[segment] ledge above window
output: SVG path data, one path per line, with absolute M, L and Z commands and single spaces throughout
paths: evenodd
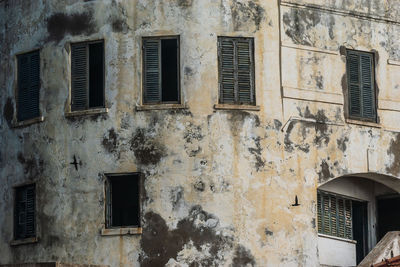
M 17 128 L 26 126 L 37 123 L 45 121 L 43 116 L 39 116 L 39 117 L 34 118 L 22 121 L 13 121 L 12 126 L 12 127 Z
M 144 104 L 146 105 L 142 105 L 136 106 L 136 111 L 157 110 L 176 109 L 188 109 L 188 107 L 184 104 Z
M 39 241 L 37 237 L 33 237 L 29 238 L 15 240 L 12 240 L 10 243 L 11 246 L 16 246 L 20 245 L 29 244 L 37 243 Z
M 230 104 L 215 104 L 214 107 L 214 109 L 221 110 L 243 110 L 258 111 L 260 110 L 260 106 L 252 105 L 248 105 Z
M 125 228 L 112 228 L 108 229 L 104 228 L 101 230 L 101 235 L 104 236 L 111 236 L 130 235 L 138 235 L 142 234 L 142 228 L 140 227 L 127 227 Z
M 108 113 L 109 109 L 107 108 L 96 108 L 92 109 L 82 110 L 66 112 L 65 115 L 66 117 L 83 116 L 93 115 L 102 114 Z

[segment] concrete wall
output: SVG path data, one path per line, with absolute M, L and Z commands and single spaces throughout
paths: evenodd
M 334 238 L 326 236 L 320 235 L 318 237 L 319 261 L 320 265 L 333 266 L 356 266 L 356 243 L 351 242 L 342 240 L 338 238 Z
M 400 7 L 381 1 L 374 1 L 365 9 L 365 2 L 331 1 L 324 7 L 326 1 L 284 1 L 278 7 L 278 1 L 210 0 L 195 1 L 189 0 L 147 1 L 142 0 L 64 1 L 2 1 L 0 5 L 0 111 L 0 198 L 0 263 L 57 261 L 122 266 L 159 266 L 169 264 L 240 266 L 318 266 L 316 218 L 316 190 L 319 185 L 340 176 L 357 173 L 377 173 L 376 177 L 398 177 L 400 173 L 399 155 L 400 137 L 398 133 L 400 102 L 397 92 L 400 82 L 396 60 L 400 60 L 397 34 L 400 28 L 395 20 Z M 181 59 L 180 65 L 183 102 L 188 109 L 175 109 L 136 111 L 141 102 L 141 37 L 154 35 L 180 35 Z M 219 110 L 212 108 L 218 101 L 217 36 L 238 36 L 255 37 L 256 101 L 260 111 L 232 110 Z M 105 39 L 105 101 L 109 110 L 106 114 L 66 118 L 69 102 L 69 42 Z M 341 45 L 366 50 L 378 50 L 377 79 L 379 89 L 379 125 L 357 125 L 346 121 L 344 114 L 345 62 L 339 51 Z M 145 173 L 145 200 L 143 204 L 143 233 L 139 235 L 100 236 L 104 223 L 104 173 L 137 172 Z M 16 113 L 15 96 L 15 54 L 41 48 L 41 110 L 44 122 L 20 128 L 12 128 L 12 120 Z M 39 243 L 14 247 L 9 245 L 12 235 L 12 186 L 30 181 L 37 182 L 38 230 Z M 342 15 L 357 6 L 364 15 Z M 77 171 L 71 163 L 75 155 L 80 164 Z M 297 195 L 301 206 L 292 206 Z M 385 4 L 389 12 L 381 11 Z M 395 186 L 399 180 L 390 180 Z

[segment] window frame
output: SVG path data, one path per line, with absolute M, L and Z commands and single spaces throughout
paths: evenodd
M 13 198 L 14 202 L 13 207 L 13 239 L 11 243 L 11 245 L 17 245 L 37 242 L 38 233 L 37 220 L 37 188 L 36 183 L 23 183 L 25 184 L 18 185 L 13 187 Z M 34 230 L 34 234 L 33 236 L 25 237 L 21 238 L 17 237 L 17 204 L 18 206 L 17 200 L 17 196 L 18 190 L 20 190 L 29 187 L 33 187 L 34 189 L 34 201 L 33 199 L 34 210 L 33 208 L 34 214 L 33 216 L 34 220 L 33 224 Z
M 106 105 L 105 93 L 106 87 L 105 79 L 106 75 L 105 58 L 105 53 L 106 45 L 105 39 L 96 39 L 98 40 L 93 40 L 74 42 L 69 42 L 69 74 L 70 72 L 69 79 L 69 105 L 68 113 L 73 114 L 81 115 L 85 115 L 85 112 L 93 113 L 92 110 L 96 113 L 101 113 L 108 112 Z M 85 44 L 87 48 L 87 63 L 88 67 L 87 72 L 87 82 L 86 86 L 87 94 L 86 105 L 85 109 L 79 109 L 73 110 L 73 90 L 72 85 L 73 81 L 72 72 L 72 49 L 73 45 L 77 45 L 79 44 Z M 96 44 L 99 43 L 103 43 L 102 59 L 103 67 L 103 75 L 102 79 L 103 87 L 102 97 L 103 97 L 103 106 L 93 107 L 89 107 L 90 101 L 90 83 L 89 78 L 90 66 L 89 59 L 90 55 L 89 46 L 91 44 Z
M 40 98 L 42 82 L 41 81 L 42 72 L 41 59 L 41 50 L 40 48 L 36 48 L 28 51 L 21 52 L 17 54 L 15 54 L 15 80 L 14 78 L 15 85 L 14 89 L 15 101 L 16 112 L 15 112 L 13 120 L 13 125 L 14 127 L 18 127 L 26 125 L 30 125 L 30 124 L 43 121 L 44 119 L 42 116 Z M 19 101 L 20 88 L 19 87 L 20 83 L 19 78 L 20 78 L 19 71 L 20 68 L 19 63 L 19 57 L 27 54 L 31 54 L 33 53 L 38 53 L 39 57 L 39 82 L 38 95 L 39 93 L 38 102 L 38 116 L 23 120 L 19 120 L 19 114 L 20 110 Z
M 141 97 L 141 103 L 143 106 L 160 105 L 182 105 L 182 99 L 181 74 L 181 62 L 180 53 L 181 55 L 180 47 L 181 49 L 180 40 L 180 35 L 163 35 L 161 36 L 142 36 L 141 40 L 142 62 L 142 79 L 141 86 L 142 90 Z M 178 93 L 177 91 L 178 101 L 162 101 L 162 93 L 163 91 L 162 84 L 160 84 L 161 96 L 161 101 L 157 102 L 146 102 L 146 64 L 145 49 L 144 40 L 159 40 L 161 43 L 161 40 L 166 40 L 169 39 L 176 39 L 177 41 L 177 87 Z M 159 79 L 159 83 L 162 83 L 162 71 L 161 67 L 162 63 L 161 47 L 159 47 L 159 60 L 160 64 L 159 69 L 160 75 Z
M 217 36 L 217 48 L 218 70 L 218 102 L 217 106 L 227 105 L 236 106 L 247 106 L 252 107 L 252 106 L 256 107 L 257 103 L 256 98 L 255 61 L 255 37 L 230 36 Z M 250 84 L 251 86 L 250 91 L 250 95 L 251 101 L 248 103 L 244 102 L 240 102 L 238 95 L 239 95 L 239 87 L 235 88 L 238 82 L 237 75 L 238 77 L 238 71 L 234 64 L 234 76 L 236 77 L 237 81 L 235 81 L 234 93 L 236 100 L 232 103 L 226 102 L 223 100 L 222 83 L 222 53 L 221 42 L 223 39 L 227 39 L 231 40 L 235 43 L 240 40 L 246 40 L 250 41 Z M 237 62 L 237 54 L 233 60 Z M 236 45 L 233 46 L 236 47 Z
M 372 51 L 365 51 L 345 48 L 346 70 L 347 95 L 345 100 L 346 106 L 346 115 L 345 113 L 347 119 L 352 120 L 370 123 L 378 123 L 378 98 L 376 82 L 376 52 Z M 361 55 L 369 55 L 372 61 L 371 74 L 371 83 L 373 95 L 373 99 L 372 103 L 373 103 L 374 116 L 373 118 L 362 116 L 352 115 L 351 112 L 350 80 L 349 76 L 350 72 L 349 68 L 350 68 L 348 60 L 349 60 L 349 52 L 357 55 L 359 59 Z M 361 86 L 362 82 L 361 81 L 362 77 L 360 71 L 362 67 L 360 62 L 358 74 L 360 79 L 359 83 L 360 89 L 360 111 L 362 114 L 363 107 L 362 92 Z
M 142 206 L 144 194 L 144 177 L 143 173 L 137 172 L 131 172 L 127 173 L 104 173 L 105 180 L 104 185 L 104 199 L 105 197 L 104 206 L 104 227 L 107 233 L 107 230 L 124 229 L 140 229 L 142 226 L 142 210 L 143 212 Z M 110 191 L 111 187 L 111 181 L 112 177 L 122 177 L 125 176 L 136 176 L 137 181 L 138 185 L 138 194 L 137 198 L 138 202 L 138 225 L 114 226 L 112 224 L 112 205 L 111 200 L 112 196 L 112 192 Z M 136 232 L 141 234 L 141 231 Z M 107 235 L 109 234 L 104 234 Z

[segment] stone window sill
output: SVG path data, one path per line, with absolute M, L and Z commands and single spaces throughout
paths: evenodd
M 188 109 L 188 107 L 186 105 L 182 104 L 146 104 L 142 105 L 136 106 L 136 111 L 156 110 L 160 110 L 175 109 Z
M 340 241 L 356 244 L 357 242 L 357 241 L 344 238 L 333 236 L 328 235 L 319 233 L 318 234 L 319 237 L 327 238 Z
M 31 244 L 36 243 L 38 242 L 38 238 L 37 237 L 33 237 L 31 238 L 22 239 L 16 240 L 12 240 L 10 243 L 11 246 L 15 246 L 27 244 Z
M 142 234 L 142 228 L 140 227 L 128 227 L 126 228 L 107 228 L 109 229 L 103 228 L 101 231 L 101 235 L 104 236 L 112 236 L 131 235 L 138 235 Z
M 260 110 L 260 106 L 252 105 L 247 105 L 229 104 L 215 104 L 214 107 L 214 109 L 221 110 L 243 110 L 258 111 Z
M 103 114 L 108 113 L 109 109 L 107 108 L 93 108 L 95 109 L 91 109 L 75 111 L 66 112 L 65 115 L 67 117 L 83 116 L 92 115 Z
M 39 117 L 38 117 L 22 121 L 16 121 L 18 120 L 13 121 L 12 126 L 15 128 L 17 128 L 31 125 L 36 123 L 43 122 L 45 117 L 41 116 Z
M 383 127 L 379 124 L 375 122 L 371 122 L 359 120 L 351 119 L 347 118 L 346 121 L 346 123 L 351 124 L 363 126 L 365 126 L 377 128 L 381 128 Z

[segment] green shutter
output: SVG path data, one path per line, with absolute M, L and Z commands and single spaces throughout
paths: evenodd
M 349 106 L 349 113 L 350 117 L 359 118 L 363 118 L 371 120 L 376 120 L 375 90 L 374 81 L 374 65 L 373 54 L 369 53 L 349 50 L 347 52 L 347 78 L 348 84 Z
M 28 53 L 18 56 L 18 106 L 17 117 L 19 121 L 21 121 L 38 117 L 40 115 L 39 108 L 40 75 L 40 59 L 39 50 L 34 52 Z
M 242 38 L 220 37 L 218 39 L 219 76 L 220 93 L 219 100 L 220 103 L 235 104 L 254 104 L 254 65 L 253 48 L 254 44 L 252 38 Z
M 78 110 L 82 110 L 87 109 L 88 103 L 88 94 L 87 96 L 88 88 L 88 46 L 84 42 L 79 44 L 72 44 L 71 59 L 71 107 L 73 111 Z
M 235 85 L 236 81 L 235 76 L 235 49 L 234 40 L 231 38 L 219 38 L 219 53 L 220 75 L 220 103 L 235 103 L 236 96 L 235 95 Z
M 36 186 L 32 185 L 21 187 L 16 189 L 15 218 L 15 239 L 23 239 L 33 237 L 35 236 L 35 187 Z
M 361 54 L 360 57 L 361 68 L 362 100 L 362 104 L 363 110 L 362 108 L 363 117 L 368 118 L 375 119 L 375 98 L 373 74 L 373 61 L 372 54 Z
M 144 85 L 143 83 L 144 99 L 144 103 L 160 103 L 162 99 L 161 89 L 161 85 L 160 56 L 161 43 L 159 39 L 147 39 L 143 41 L 143 57 L 144 73 L 143 77 Z
M 237 79 L 238 101 L 241 104 L 253 104 L 253 94 L 252 87 L 253 89 L 252 81 L 253 83 L 252 74 L 253 74 L 252 67 L 253 67 L 252 60 L 252 39 L 242 39 L 244 40 L 239 39 L 236 44 L 237 54 Z
M 317 204 L 318 232 L 323 234 L 349 239 L 353 239 L 352 230 L 352 201 L 335 195 L 322 192 L 318 192 L 317 199 Z

